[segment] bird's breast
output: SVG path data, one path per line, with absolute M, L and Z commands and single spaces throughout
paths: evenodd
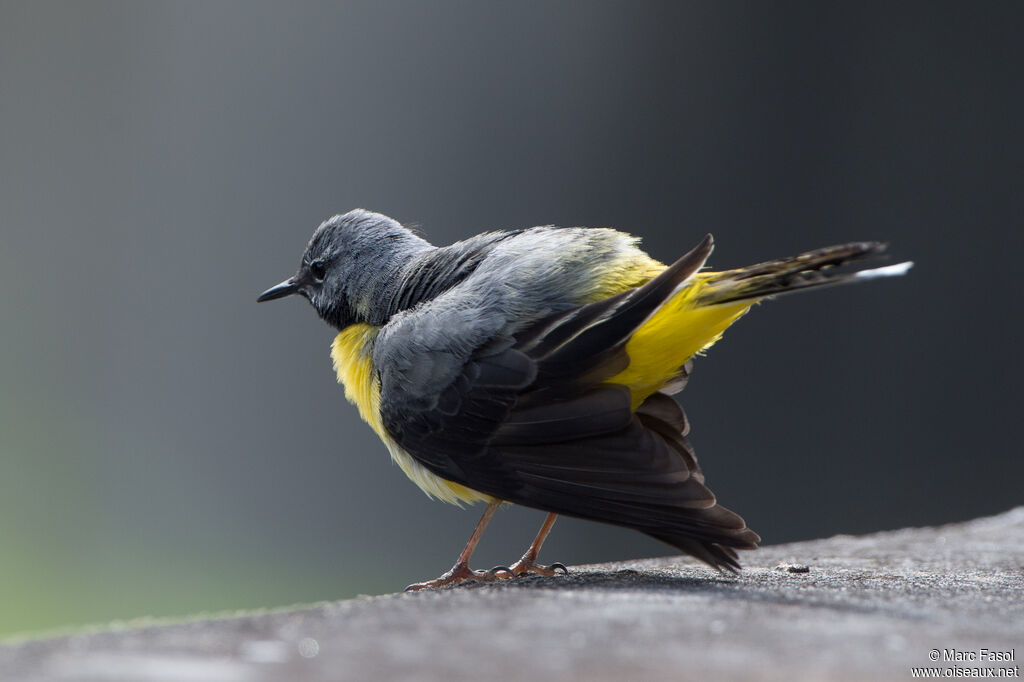
M 367 422 L 388 448 L 392 458 L 412 481 L 430 497 L 454 504 L 471 503 L 482 501 L 490 502 L 493 497 L 442 478 L 425 468 L 395 442 L 383 427 L 380 411 L 381 393 L 379 375 L 373 363 L 373 347 L 381 327 L 360 323 L 345 328 L 335 338 L 332 344 L 331 355 L 338 381 L 344 386 L 346 398 L 356 406 L 362 419 Z

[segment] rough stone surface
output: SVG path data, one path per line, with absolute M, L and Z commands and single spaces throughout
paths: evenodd
M 20 681 L 161 681 L 480 680 L 734 680 L 912 679 L 912 667 L 1006 668 L 1017 678 L 1024 647 L 1024 511 L 1023 506 L 998 516 L 955 525 L 832 538 L 770 547 L 743 555 L 747 568 L 739 577 L 722 576 L 679 557 L 577 567 L 566 577 L 521 579 L 511 583 L 465 586 L 435 591 L 364 598 L 289 610 L 0 645 L 0 679 Z M 953 650 L 977 656 L 982 649 L 1014 652 L 1012 661 L 942 661 Z

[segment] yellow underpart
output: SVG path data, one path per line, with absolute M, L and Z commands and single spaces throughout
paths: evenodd
M 632 406 L 634 410 L 649 396 L 664 386 L 692 356 L 708 348 L 716 342 L 730 325 L 747 311 L 755 301 L 750 301 L 701 307 L 696 304 L 696 300 L 707 279 L 715 273 L 703 273 L 693 277 L 646 321 L 633 335 L 627 343 L 625 350 L 631 362 L 626 369 L 611 378 L 609 382 L 629 387 L 632 393 Z
M 331 355 L 338 381 L 344 385 L 346 398 L 356 406 L 363 420 L 367 422 L 387 446 L 392 458 L 409 478 L 429 496 L 454 504 L 492 501 L 492 497 L 437 476 L 421 465 L 392 439 L 383 428 L 380 411 L 380 382 L 372 360 L 373 344 L 381 328 L 366 324 L 356 324 L 343 329 L 332 342 Z

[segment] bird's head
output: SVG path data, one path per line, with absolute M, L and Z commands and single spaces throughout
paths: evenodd
M 396 272 L 408 257 L 431 246 L 394 220 L 382 214 L 356 209 L 342 215 L 337 215 L 323 222 L 315 231 L 306 248 L 298 271 L 288 279 L 262 293 L 257 300 L 261 302 L 298 294 L 308 299 L 322 319 L 339 330 L 357 322 L 383 323 L 375 312 L 381 309 L 382 298 L 395 278 Z

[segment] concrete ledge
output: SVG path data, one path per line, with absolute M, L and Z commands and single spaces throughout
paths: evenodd
M 743 555 L 746 571 L 737 578 L 724 577 L 684 559 L 672 558 L 576 567 L 568 577 L 522 579 L 513 583 L 465 586 L 433 592 L 386 595 L 276 612 L 35 641 L 0 646 L 0 679 L 20 681 L 173 681 L 466 680 L 493 679 L 513 680 L 912 679 L 911 667 L 1007 668 L 1019 678 L 1024 648 L 1024 511 L 1022 507 L 1000 515 L 961 524 L 779 545 Z M 1013 652 L 1013 661 L 943 661 L 952 650 L 977 657 L 982 649 Z

